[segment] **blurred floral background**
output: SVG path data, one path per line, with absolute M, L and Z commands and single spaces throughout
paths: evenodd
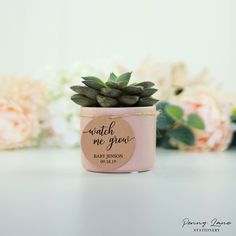
M 220 93 L 220 87 L 213 85 L 213 78 L 208 70 L 204 69 L 195 76 L 191 77 L 188 71 L 187 65 L 181 62 L 160 64 L 147 57 L 133 72 L 133 82 L 137 82 L 141 80 L 150 80 L 154 82 L 159 91 L 156 96 L 160 101 L 157 106 L 159 113 L 157 120 L 157 145 L 167 148 L 178 149 L 185 151 L 223 151 L 234 145 L 233 138 L 235 127 L 236 107 L 234 94 L 224 93 Z M 70 85 L 79 84 L 82 76 L 90 74 L 94 74 L 104 79 L 107 72 L 93 66 L 79 64 L 65 70 L 57 72 L 46 70 L 41 73 L 31 77 L 1 76 L 0 82 L 5 85 L 0 88 L 0 150 L 8 150 L 31 147 L 48 147 L 75 148 L 80 146 L 79 106 L 74 105 L 70 100 L 71 94 Z M 116 73 L 120 73 L 131 69 L 124 65 L 118 64 L 112 66 Z M 172 111 L 165 109 L 165 105 L 172 106 Z M 191 116 L 196 114 L 196 118 Z
M 52 0 L 32 1 L 0 0 L 0 81 L 1 85 L 0 90 L 0 150 L 13 150 L 21 148 L 42 148 L 46 147 L 69 148 L 76 148 L 80 147 L 79 132 L 79 106 L 75 106 L 70 99 L 71 93 L 70 86 L 80 83 L 81 76 L 93 74 L 105 80 L 111 70 L 117 73 L 132 71 L 132 81 L 150 80 L 154 82 L 159 90 L 156 96 L 160 101 L 157 106 L 159 113 L 157 120 L 157 146 L 185 151 L 223 151 L 235 145 L 236 115 L 235 71 L 236 49 L 234 42 L 236 38 L 235 12 L 236 4 L 234 0 L 148 0 L 144 1 L 124 0 L 119 1 L 111 0 Z

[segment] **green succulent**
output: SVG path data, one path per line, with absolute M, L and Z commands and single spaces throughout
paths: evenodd
M 81 82 L 86 86 L 82 86 L 76 85 L 71 87 L 72 91 L 77 92 L 71 98 L 75 103 L 84 107 L 122 107 L 145 106 L 151 106 L 156 104 L 157 100 L 151 96 L 158 90 L 154 88 L 153 89 L 154 83 L 148 81 L 137 83 L 129 84 L 131 73 L 132 72 L 128 72 L 117 76 L 113 73 L 111 73 L 107 81 L 105 82 L 98 78 L 93 76 L 82 77 L 83 81 Z

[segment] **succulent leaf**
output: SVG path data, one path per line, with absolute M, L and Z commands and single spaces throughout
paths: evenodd
M 153 82 L 147 81 L 142 82 L 135 85 L 140 86 L 141 86 L 145 88 L 149 88 L 154 86 L 155 84 Z
M 86 80 L 81 82 L 83 83 L 87 86 L 94 89 L 99 90 L 102 88 L 106 87 L 104 83 L 102 83 L 95 81 L 90 80 Z
M 151 97 L 143 97 L 142 99 L 141 97 L 136 105 L 139 106 L 152 106 L 158 102 L 158 100 Z
M 110 75 L 108 79 L 108 81 L 115 82 L 117 78 L 117 77 L 113 72 L 111 73 L 110 74 Z
M 126 94 L 134 95 L 138 95 L 142 93 L 143 91 L 143 87 L 141 86 L 128 86 L 122 89 L 122 91 Z
M 121 95 L 123 96 L 119 97 L 119 101 L 123 104 L 127 106 L 131 106 L 137 103 L 139 99 L 139 96 L 125 95 Z
M 88 81 L 94 81 L 98 83 L 104 84 L 104 82 L 100 79 L 98 77 L 92 76 L 88 76 L 86 77 L 82 77 L 83 80 Z
M 148 97 L 152 96 L 155 92 L 159 91 L 158 90 L 154 88 L 145 88 L 140 95 L 142 97 Z
M 100 95 L 97 95 L 97 101 L 100 105 L 102 107 L 114 107 L 118 105 L 118 101 L 116 99 Z
M 116 80 L 116 81 L 120 86 L 124 87 L 128 85 L 132 72 L 128 72 L 126 73 L 125 73 L 119 76 Z
M 115 98 L 120 96 L 122 92 L 121 91 L 117 89 L 107 88 L 102 88 L 100 93 L 103 95 L 110 97 Z
M 74 85 L 76 86 L 71 86 L 70 89 L 77 93 L 79 93 L 80 90 L 79 89 L 80 86 Z
M 98 91 L 95 89 L 89 87 L 81 86 L 72 86 L 71 89 L 76 92 L 87 97 L 92 99 L 96 99 L 97 94 L 98 96 Z
M 106 85 L 107 86 L 114 89 L 119 89 L 122 87 L 117 83 L 112 81 L 108 81 L 105 83 Z
M 80 94 L 76 94 L 72 96 L 71 99 L 73 101 L 77 104 L 78 104 L 84 107 L 96 106 L 97 105 L 97 101 L 93 99 L 88 98 L 85 96 Z

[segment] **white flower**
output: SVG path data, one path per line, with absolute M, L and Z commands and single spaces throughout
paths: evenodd
M 26 147 L 36 145 L 38 145 L 40 140 L 40 135 L 42 132 L 42 121 L 45 114 L 45 110 L 47 102 L 46 92 L 45 88 L 41 82 L 32 80 L 31 78 L 19 77 L 5 76 L 1 76 L 0 79 L 0 98 L 0 149 L 9 149 Z
M 34 145 L 34 142 L 40 133 L 40 129 L 39 118 L 35 112 L 31 110 L 26 107 L 22 107 L 19 103 L 18 105 L 16 102 L 4 99 L 0 99 L 0 149 L 13 149 L 26 147 Z
M 70 88 L 72 85 L 76 85 L 81 83 L 81 77 L 86 76 L 90 74 L 95 74 L 100 75 L 100 73 L 90 66 L 85 66 L 77 65 L 77 66 L 70 68 L 66 71 L 55 73 L 50 71 L 45 74 L 41 75 L 37 77 L 39 80 L 43 81 L 47 88 L 49 96 L 48 114 L 47 121 L 47 132 L 45 141 L 45 145 L 53 146 L 66 147 L 75 147 L 79 146 L 80 142 L 80 124 L 79 115 L 80 107 L 71 101 L 71 97 L 73 93 Z

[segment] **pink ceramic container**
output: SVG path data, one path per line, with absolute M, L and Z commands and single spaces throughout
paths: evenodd
M 86 150 L 82 150 L 82 163 L 85 168 L 90 171 L 99 172 L 129 172 L 144 171 L 151 170 L 154 165 L 156 157 L 156 109 L 154 105 L 150 107 L 145 107 L 109 108 L 81 107 L 81 134 L 90 122 L 97 117 L 104 116 L 115 116 L 120 117 L 127 122 L 132 129 L 135 137 L 135 145 L 134 150 L 132 155 L 126 163 L 121 166 L 117 168 L 111 169 L 104 168 L 100 166 L 95 165 L 89 161 L 85 154 Z M 87 148 L 93 148 L 91 145 Z

